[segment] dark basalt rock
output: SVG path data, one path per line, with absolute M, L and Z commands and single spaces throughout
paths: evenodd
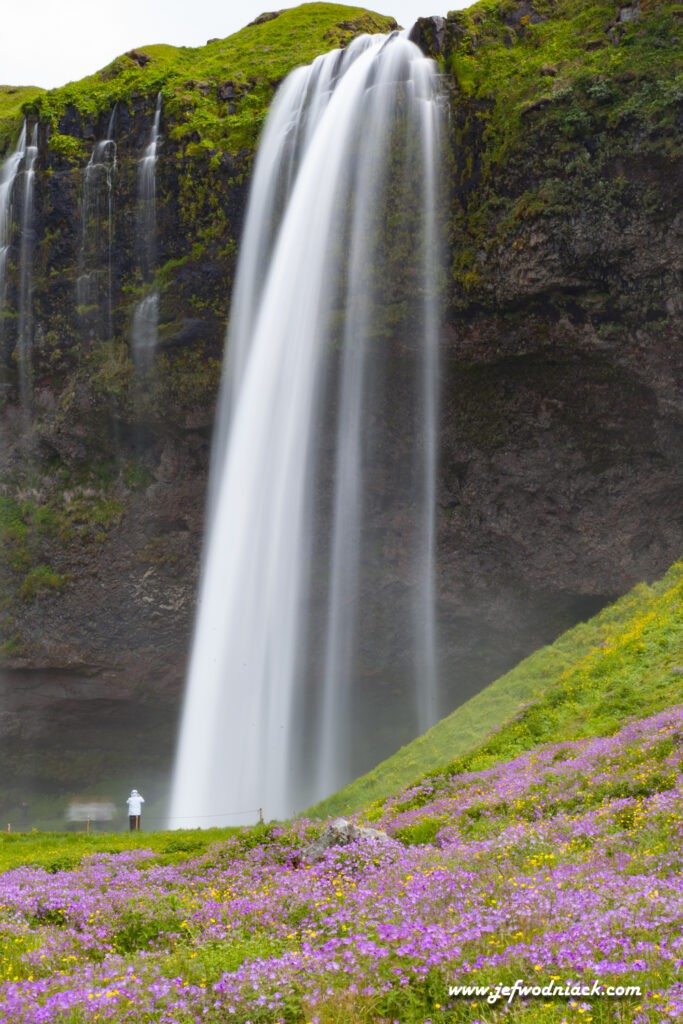
M 527 2 L 527 0 L 521 0 L 521 2 L 516 3 L 515 7 L 504 16 L 504 24 L 509 27 L 518 30 L 528 23 L 535 24 L 548 20 L 534 8 L 532 4 Z
M 248 27 L 261 24 L 273 20 L 279 16 L 283 12 L 279 11 L 274 12 L 265 12 L 258 16 L 253 21 L 249 23 Z
M 419 18 L 411 29 L 408 38 L 422 49 L 425 53 L 436 56 L 442 54 L 445 48 L 447 28 L 446 19 L 440 16 L 435 16 L 428 18 Z
M 136 50 L 132 50 L 125 53 L 127 57 L 141 67 L 144 67 L 150 63 L 151 58 L 144 52 Z

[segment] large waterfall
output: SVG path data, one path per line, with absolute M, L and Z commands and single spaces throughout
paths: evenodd
M 230 322 L 228 353 L 214 440 L 203 569 L 170 814 L 172 827 L 240 823 L 259 807 L 271 818 L 288 815 L 339 787 L 391 750 L 387 736 L 395 745 L 431 724 L 438 717 L 434 599 L 434 517 L 438 356 L 436 191 L 439 141 L 439 99 L 435 66 L 403 35 L 361 38 L 291 74 L 279 91 L 265 127 L 253 179 Z

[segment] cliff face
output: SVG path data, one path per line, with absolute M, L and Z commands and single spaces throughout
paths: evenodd
M 456 624 L 465 592 L 471 590 L 500 615 L 492 638 L 514 619 L 531 621 L 564 601 L 603 600 L 675 560 L 681 547 L 681 385 L 683 381 L 680 284 L 683 248 L 681 134 L 683 125 L 677 85 L 681 67 L 680 23 L 671 4 L 581 4 L 569 2 L 483 6 L 417 24 L 413 37 L 443 61 L 450 92 L 451 285 L 445 353 L 441 538 L 443 575 L 461 581 L 457 599 L 445 598 Z
M 228 305 L 256 135 L 274 88 L 289 68 L 366 30 L 387 29 L 387 19 L 315 3 L 269 19 L 195 52 L 157 46 L 124 56 L 91 80 L 45 94 L 16 97 L 16 110 L 0 106 L 0 135 L 9 150 L 25 115 L 30 130 L 37 124 L 29 402 L 20 400 L 27 366 L 17 349 L 22 287 L 18 180 L 2 330 L 3 374 L 0 524 L 3 542 L 1 629 L 4 655 L 1 763 L 8 793 L 82 786 L 84 779 L 135 769 L 138 781 L 168 766 L 190 635 L 199 562 L 210 437 Z M 439 563 L 446 711 L 537 645 L 638 580 L 657 575 L 680 555 L 683 538 L 683 359 L 680 288 L 683 225 L 681 214 L 680 28 L 673 5 L 521 1 L 419 21 L 413 37 L 443 65 L 448 108 L 447 165 L 443 204 L 447 240 L 440 479 Z M 162 100 L 156 179 L 156 239 L 151 272 L 141 236 L 140 161 L 152 135 L 158 93 Z M 159 296 L 158 341 L 155 359 L 133 358 L 134 319 L 144 298 Z M 117 163 L 97 176 L 86 168 L 113 124 Z M 378 736 L 377 758 L 390 752 L 392 722 Z

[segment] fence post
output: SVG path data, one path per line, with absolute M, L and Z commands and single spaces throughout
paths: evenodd
M 12 827 L 11 823 L 7 823 L 7 832 L 8 834 L 12 832 Z
M 90 832 L 90 820 L 89 816 L 86 820 L 86 834 L 89 834 Z
M 263 813 L 263 809 L 259 807 L 259 823 L 262 824 L 264 823 Z

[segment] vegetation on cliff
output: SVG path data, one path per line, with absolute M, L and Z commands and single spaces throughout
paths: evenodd
M 16 142 L 22 119 L 40 125 L 34 222 L 36 246 L 31 286 L 35 343 L 32 347 L 34 396 L 30 429 L 21 444 L 8 424 L 0 528 L 5 545 L 2 572 L 4 596 L 0 609 L 0 649 L 15 660 L 37 650 L 20 624 L 28 605 L 78 586 L 81 573 L 135 501 L 137 492 L 154 482 L 152 448 L 179 423 L 191 423 L 205 450 L 211 409 L 218 386 L 230 287 L 255 141 L 276 85 L 293 67 L 366 31 L 388 30 L 395 22 L 355 7 L 314 3 L 262 17 L 233 36 L 195 48 L 155 45 L 125 53 L 95 75 L 50 91 L 27 87 L 0 87 L 0 152 Z M 139 268 L 138 161 L 147 144 L 158 92 L 163 97 L 162 142 L 156 187 L 157 255 L 154 282 L 144 281 Z M 18 362 L 13 340 L 18 328 L 20 233 L 16 220 L 10 235 L 7 299 L 0 323 L 2 346 L 3 412 L 10 416 L 16 395 Z M 140 382 L 130 345 L 132 310 L 153 285 L 161 291 L 160 345 L 153 372 Z M 112 336 L 105 336 L 103 307 L 78 305 L 78 279 L 109 275 Z M 117 154 L 107 189 L 101 172 L 88 181 L 88 162 L 112 122 Z M 160 557 L 156 538 L 140 539 L 155 568 Z M 85 211 L 86 186 L 94 192 L 92 209 Z
M 452 127 L 458 183 L 456 214 L 452 225 L 455 247 L 453 303 L 460 307 L 489 301 L 497 291 L 496 270 L 524 257 L 524 248 L 533 247 L 533 228 L 552 228 L 558 244 L 571 245 L 570 219 L 611 222 L 628 208 L 634 216 L 664 220 L 671 216 L 670 198 L 659 187 L 658 176 L 677 177 L 676 165 L 683 155 L 680 113 L 683 84 L 683 49 L 680 5 L 670 0 L 635 0 L 632 4 L 575 0 L 484 0 L 466 10 L 450 13 L 440 36 L 432 22 L 422 22 L 423 43 L 437 52 L 456 92 L 456 112 Z M 584 256 L 568 285 L 575 288 L 582 270 L 597 292 L 610 268 L 586 267 Z M 562 281 L 549 282 L 558 292 Z M 656 295 L 647 302 L 656 309 Z

